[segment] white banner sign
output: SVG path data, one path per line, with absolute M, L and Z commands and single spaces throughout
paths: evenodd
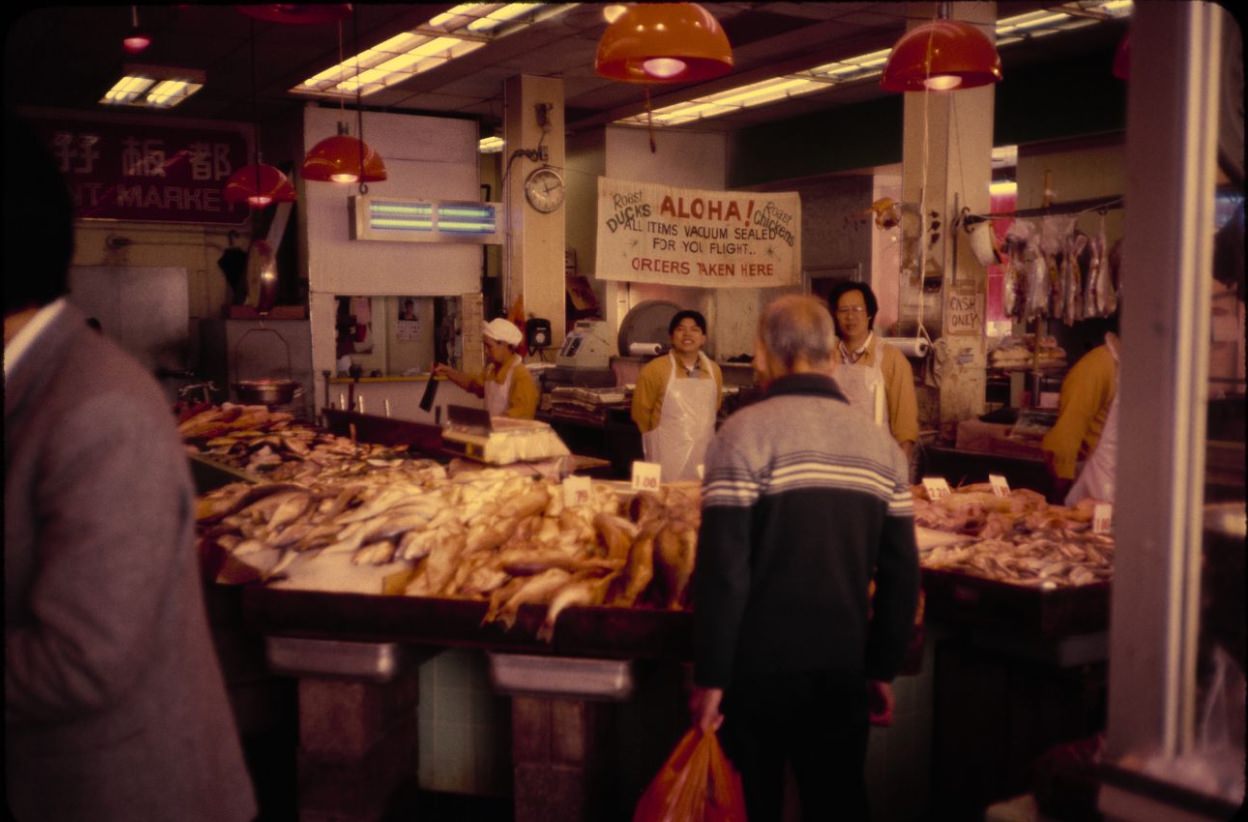
M 600 279 L 715 288 L 788 286 L 800 284 L 800 196 L 794 192 L 728 192 L 685 189 L 598 177 L 598 189 L 596 277 Z

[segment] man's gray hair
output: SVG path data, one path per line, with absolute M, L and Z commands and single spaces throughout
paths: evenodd
M 798 359 L 804 359 L 809 366 L 824 366 L 832 359 L 837 341 L 833 320 L 823 300 L 808 295 L 788 294 L 777 298 L 766 306 L 760 319 L 759 330 L 760 339 L 775 361 L 783 365 L 786 371 L 791 371 Z

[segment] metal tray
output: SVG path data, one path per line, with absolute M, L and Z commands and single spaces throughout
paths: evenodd
M 552 697 L 621 701 L 629 699 L 634 691 L 634 680 L 631 661 L 623 660 L 557 657 L 551 656 L 487 652 L 490 668 L 490 679 L 496 691 L 509 695 Z
M 267 636 L 266 641 L 266 656 L 271 670 L 277 673 L 298 676 L 315 676 L 359 678 L 377 682 L 388 682 L 406 667 L 406 655 L 402 646 L 392 642 L 368 643 L 280 636 Z

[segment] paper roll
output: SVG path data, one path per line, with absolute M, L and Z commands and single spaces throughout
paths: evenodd
M 661 344 L 657 343 L 630 343 L 629 348 L 629 356 L 653 356 L 657 355 L 661 352 L 662 348 Z
M 882 337 L 881 341 L 895 348 L 908 357 L 921 358 L 926 356 L 930 347 L 929 343 L 921 337 Z

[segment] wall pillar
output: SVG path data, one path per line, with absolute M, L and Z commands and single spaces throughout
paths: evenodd
M 907 205 L 903 223 L 899 318 L 902 334 L 915 333 L 921 316 L 923 326 L 935 342 L 940 376 L 935 407 L 921 403 L 922 426 L 952 427 L 957 421 L 983 414 L 986 379 L 986 326 L 987 272 L 972 254 L 965 231 L 953 231 L 953 221 L 964 206 L 974 213 L 987 213 L 990 205 L 991 160 L 995 86 L 990 86 L 946 92 L 914 92 L 905 94 L 902 175 L 902 198 Z M 992 38 L 997 4 L 993 2 L 953 2 L 950 18 L 979 25 Z M 913 27 L 935 18 L 935 3 L 907 3 L 906 10 Z M 919 249 L 925 249 L 925 260 L 919 265 Z
M 565 276 L 564 272 L 566 205 L 544 215 L 531 207 L 525 198 L 524 183 L 529 174 L 544 165 L 549 165 L 563 175 L 565 171 L 564 102 L 563 83 L 561 79 L 520 75 L 508 79 L 504 85 L 504 177 L 502 198 L 506 208 L 507 234 L 503 249 L 503 297 L 505 309 L 509 313 L 519 300 L 523 302 L 525 317 L 541 317 L 551 321 L 552 347 L 558 348 L 565 334 Z

